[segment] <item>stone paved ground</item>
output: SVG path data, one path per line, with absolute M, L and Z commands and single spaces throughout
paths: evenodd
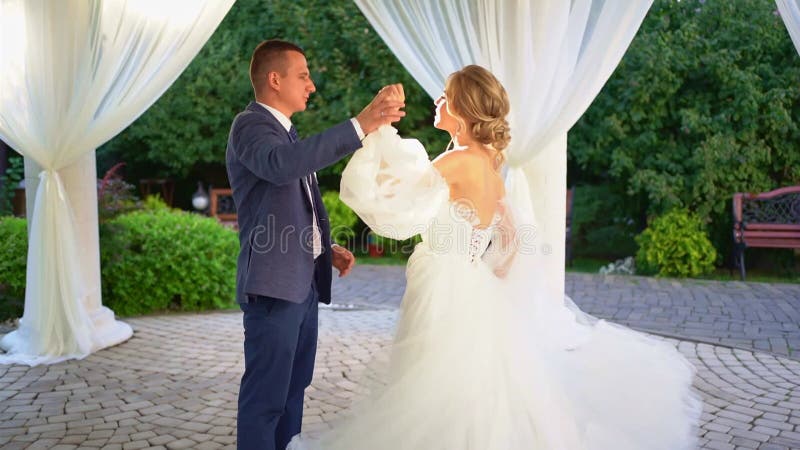
M 132 340 L 84 359 L 45 367 L 0 366 L 0 447 L 4 449 L 33 448 L 198 448 L 235 448 L 235 412 L 239 378 L 243 369 L 241 353 L 241 313 L 219 312 L 207 314 L 153 316 L 126 320 L 136 329 Z M 779 339 L 784 339 L 787 354 L 793 339 L 797 339 L 796 320 L 800 290 L 792 286 L 729 283 L 656 281 L 643 278 L 568 275 L 568 290 L 580 306 L 599 316 L 619 314 L 619 321 L 672 334 L 689 333 L 686 340 L 668 339 L 699 369 L 695 386 L 706 402 L 700 432 L 702 449 L 800 449 L 800 358 L 779 356 L 779 344 L 764 352 L 755 345 L 771 338 L 761 331 L 775 329 L 769 315 L 781 323 Z M 357 380 L 374 351 L 389 343 L 403 286 L 402 268 L 362 266 L 350 277 L 336 281 L 335 294 L 340 303 L 359 306 L 353 309 L 322 309 L 316 378 L 308 393 L 304 430 L 314 433 L 325 429 L 346 411 L 359 388 Z M 738 339 L 739 335 L 748 338 L 734 344 L 750 349 L 736 349 L 699 342 L 695 339 Z M 737 323 L 748 322 L 741 327 L 714 327 L 714 323 Z M 715 333 L 708 337 L 694 332 L 708 329 L 706 322 Z M 792 320 L 785 322 L 778 310 Z M 670 314 L 671 308 L 687 308 Z
M 643 330 L 733 347 L 766 351 L 800 360 L 800 284 L 780 284 L 661 279 L 643 277 L 611 276 L 607 277 L 589 274 L 568 274 L 566 291 L 582 309 L 595 315 Z

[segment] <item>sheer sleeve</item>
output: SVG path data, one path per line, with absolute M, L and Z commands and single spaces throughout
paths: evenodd
M 343 172 L 340 187 L 340 198 L 377 234 L 394 239 L 403 240 L 425 231 L 442 205 L 449 197 L 449 186 L 433 166 L 420 142 L 414 139 L 401 139 L 394 127 L 382 126 L 364 139 L 362 148 L 356 151 Z
M 519 245 L 516 227 L 511 209 L 505 201 L 501 201 L 498 206 L 499 219 L 494 228 L 489 246 L 482 256 L 483 261 L 490 266 L 495 275 L 501 278 L 505 278 L 509 271 L 519 249 Z

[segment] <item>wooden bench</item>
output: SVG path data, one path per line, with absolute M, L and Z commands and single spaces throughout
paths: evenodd
M 216 218 L 221 223 L 238 231 L 238 226 L 236 208 L 231 188 L 224 189 L 210 189 L 210 205 L 209 212 L 211 216 Z
M 783 248 L 800 249 L 800 186 L 792 186 L 778 189 L 768 192 L 756 194 L 748 193 L 735 193 L 733 197 L 733 216 L 734 266 L 739 266 L 741 279 L 744 280 L 746 275 L 745 264 L 745 249 L 753 247 L 768 248 Z

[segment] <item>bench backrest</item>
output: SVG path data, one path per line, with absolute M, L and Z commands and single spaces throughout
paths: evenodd
M 210 194 L 210 215 L 216 218 L 224 224 L 236 226 L 237 222 L 237 214 L 232 192 L 232 189 L 227 188 L 225 189 L 211 189 Z
M 733 214 L 734 224 L 740 226 L 745 230 L 755 229 L 781 231 L 800 231 L 800 186 L 790 186 L 759 194 L 745 193 L 736 193 L 733 197 Z

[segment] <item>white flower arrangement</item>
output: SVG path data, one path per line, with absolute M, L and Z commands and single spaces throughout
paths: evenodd
M 605 275 L 615 274 L 628 275 L 635 275 L 635 262 L 633 257 L 626 257 L 626 258 L 618 260 L 614 262 L 600 268 L 599 273 Z

